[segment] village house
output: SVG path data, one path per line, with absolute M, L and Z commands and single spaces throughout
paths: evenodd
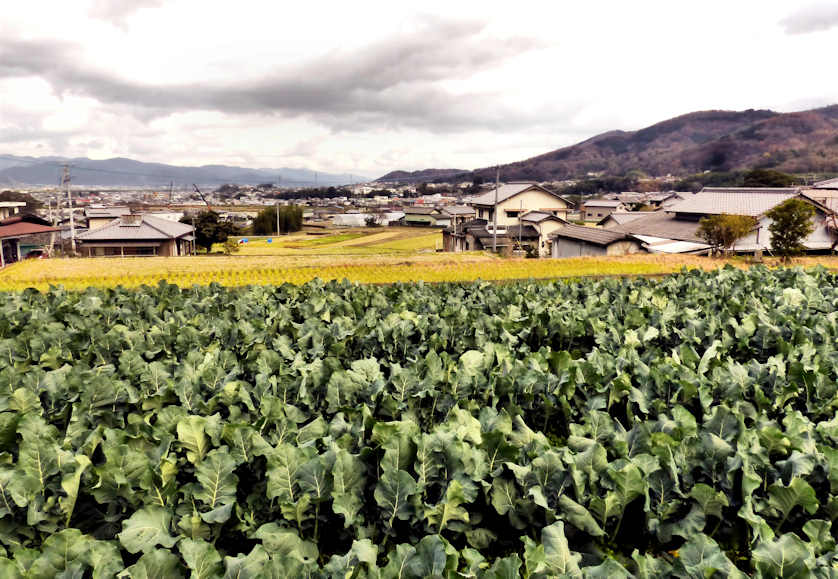
M 640 241 L 630 235 L 617 231 L 571 224 L 567 224 L 551 234 L 552 241 L 551 256 L 555 258 L 562 258 L 586 256 L 614 256 L 645 252 Z
M 598 222 L 612 213 L 617 212 L 623 212 L 627 211 L 627 207 L 620 200 L 594 199 L 585 202 L 582 207 L 582 215 L 584 221 L 593 222 Z
M 31 214 L 17 214 L 0 221 L 0 268 L 16 262 L 26 257 L 21 251 L 20 240 L 27 237 L 40 234 L 55 232 L 59 230 L 51 226 L 47 220 Z
M 720 214 L 743 215 L 755 217 L 757 224 L 752 232 L 735 243 L 734 251 L 745 253 L 760 251 L 770 251 L 771 243 L 769 228 L 771 220 L 764 214 L 788 199 L 799 198 L 813 205 L 816 211 L 813 218 L 814 231 L 804 240 L 803 245 L 811 252 L 827 252 L 833 250 L 838 242 L 838 229 L 835 222 L 835 214 L 829 207 L 804 193 L 798 188 L 704 188 L 699 192 L 661 211 L 649 212 L 642 217 L 621 224 L 615 220 L 604 223 L 606 229 L 630 234 L 644 242 L 650 251 L 673 253 L 692 253 L 709 250 L 709 246 L 698 236 L 699 221 L 703 217 Z
M 415 205 L 411 207 L 404 207 L 404 216 L 400 223 L 407 226 L 432 227 L 445 227 L 449 226 L 451 221 L 450 216 L 434 206 Z
M 448 251 L 469 251 L 495 248 L 504 253 L 510 253 L 516 248 L 534 255 L 549 256 L 549 234 L 566 221 L 567 212 L 573 208 L 573 203 L 550 190 L 532 182 L 512 182 L 501 185 L 497 189 L 489 188 L 483 193 L 466 201 L 474 213 L 463 213 L 469 218 L 458 219 L 455 224 L 443 230 L 443 247 Z
M 175 256 L 190 255 L 195 252 L 194 227 L 189 225 L 149 215 L 131 214 L 112 219 L 108 225 L 82 233 L 77 236 L 80 251 L 83 256 Z
M 95 206 L 89 206 L 84 209 L 84 215 L 87 221 L 89 230 L 99 229 L 111 223 L 118 218 L 131 213 L 129 207 L 125 206 L 99 207 Z
M 20 209 L 26 207 L 26 202 L 8 201 L 0 201 L 0 221 L 8 218 L 19 213 Z

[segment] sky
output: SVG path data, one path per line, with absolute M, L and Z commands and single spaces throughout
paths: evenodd
M 529 158 L 613 129 L 635 130 L 681 114 L 708 109 L 796 111 L 838 103 L 838 82 L 834 59 L 838 42 L 838 2 L 751 0 L 610 1 L 422 2 L 287 2 L 240 0 L 28 0 L 4 3 L 0 16 L 0 154 L 102 158 L 119 157 L 184 165 L 225 164 L 259 168 L 295 167 L 376 177 L 392 170 L 436 168 L 472 169 Z

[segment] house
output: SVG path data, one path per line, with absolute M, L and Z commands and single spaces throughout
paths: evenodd
M 700 192 L 672 205 L 663 211 L 649 212 L 643 217 L 621 224 L 605 224 L 609 230 L 631 234 L 653 247 L 667 247 L 667 242 L 689 242 L 693 244 L 707 244 L 698 236 L 699 220 L 710 215 L 727 214 L 752 216 L 758 223 L 751 233 L 735 243 L 734 251 L 748 253 L 760 250 L 770 251 L 771 242 L 769 228 L 771 220 L 764 214 L 788 199 L 799 198 L 813 205 L 815 209 L 813 220 L 814 230 L 802 244 L 810 251 L 819 252 L 832 250 L 838 242 L 838 232 L 833 211 L 826 205 L 805 194 L 798 188 L 704 188 Z M 669 244 L 668 249 L 683 249 L 689 253 L 702 250 L 697 245 Z
M 130 209 L 126 206 L 100 207 L 102 206 L 89 206 L 84 209 L 84 214 L 87 221 L 89 230 L 97 229 L 105 226 L 111 223 L 118 218 L 131 213 Z
M 555 258 L 561 258 L 585 256 L 618 256 L 644 252 L 641 242 L 635 239 L 630 235 L 622 232 L 572 224 L 568 224 L 554 231 L 551 236 L 552 240 L 551 256 Z
M 573 207 L 573 203 L 550 190 L 532 182 L 511 182 L 498 187 L 496 191 L 492 188 L 477 196 L 469 198 L 466 202 L 473 212 L 462 211 L 463 219 L 454 219 L 454 225 L 443 230 L 443 246 L 446 251 L 470 251 L 496 248 L 506 254 L 517 248 L 539 256 L 549 255 L 549 234 L 559 226 L 566 223 L 566 215 Z
M 530 226 L 538 232 L 538 244 L 537 248 L 533 248 L 539 257 L 548 257 L 551 255 L 552 235 L 555 231 L 569 224 L 566 220 L 551 214 L 539 211 L 532 211 L 523 215 L 520 220 L 521 224 Z
M 23 259 L 26 255 L 22 255 L 20 244 L 21 239 L 29 236 L 46 233 L 57 232 L 57 228 L 52 227 L 47 220 L 31 214 L 17 214 L 0 221 L 0 268 Z
M 18 214 L 21 209 L 26 206 L 26 202 L 8 201 L 0 201 L 0 220 L 7 219 L 13 215 Z
M 611 213 L 598 222 L 597 225 L 605 228 L 609 228 L 616 225 L 623 225 L 629 222 L 648 216 L 649 212 L 633 211 L 627 212 L 623 211 Z
M 584 202 L 582 212 L 584 221 L 594 222 L 598 222 L 612 213 L 617 212 L 625 212 L 629 209 L 624 205 L 622 201 L 617 200 L 595 199 Z
M 122 216 L 112 220 L 108 225 L 79 234 L 77 240 L 81 254 L 88 257 L 101 256 L 178 256 L 194 254 L 195 249 L 194 228 L 189 225 L 149 215 L 136 214 Z
M 449 215 L 444 213 L 443 211 L 432 206 L 416 205 L 404 208 L 404 216 L 401 221 L 402 225 L 409 226 L 432 227 L 446 227 L 450 225 L 451 219 Z
M 478 219 L 484 219 L 489 223 L 495 223 L 495 210 L 497 210 L 497 218 L 496 222 L 499 227 L 517 224 L 519 216 L 531 211 L 539 211 L 548 213 L 564 219 L 568 211 L 573 208 L 574 204 L 560 195 L 535 183 L 527 182 L 511 182 L 502 185 L 496 190 L 490 189 L 484 193 L 471 199 L 469 203 L 476 211 Z

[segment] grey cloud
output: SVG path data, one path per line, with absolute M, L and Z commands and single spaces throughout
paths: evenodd
M 834 3 L 821 3 L 809 5 L 799 9 L 785 18 L 780 23 L 784 28 L 786 33 L 791 35 L 802 34 L 827 30 L 832 28 L 838 26 L 838 6 Z
M 165 115 L 177 111 L 208 110 L 241 114 L 278 114 L 288 116 L 308 116 L 336 130 L 352 130 L 367 126 L 414 126 L 436 131 L 445 131 L 503 123 L 506 127 L 539 122 L 535 112 L 515 113 L 500 106 L 497 94 L 453 94 L 438 86 L 441 81 L 467 78 L 478 71 L 489 69 L 511 58 L 542 47 L 528 38 L 486 39 L 481 23 L 432 20 L 412 34 L 390 39 L 356 51 L 337 50 L 319 59 L 290 68 L 278 66 L 273 73 L 255 81 L 205 85 L 151 86 L 120 78 L 114 74 L 81 66 L 75 47 L 67 45 L 0 40 L 0 77 L 34 75 L 46 78 L 58 93 L 72 93 L 90 96 L 104 103 L 137 106 L 137 115 Z
M 94 0 L 90 12 L 91 16 L 120 25 L 132 14 L 137 11 L 144 8 L 154 8 L 163 5 L 164 0 Z

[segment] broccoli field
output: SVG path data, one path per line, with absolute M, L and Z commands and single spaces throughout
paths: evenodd
M 838 514 L 838 277 L 824 269 L 725 269 L 710 273 L 691 271 L 661 279 L 372 286 L 333 282 L 235 288 L 158 286 L 133 289 L 0 293 L 0 577 L 351 577 L 355 578 L 488 577 L 832 577 L 838 575 L 834 521 Z

